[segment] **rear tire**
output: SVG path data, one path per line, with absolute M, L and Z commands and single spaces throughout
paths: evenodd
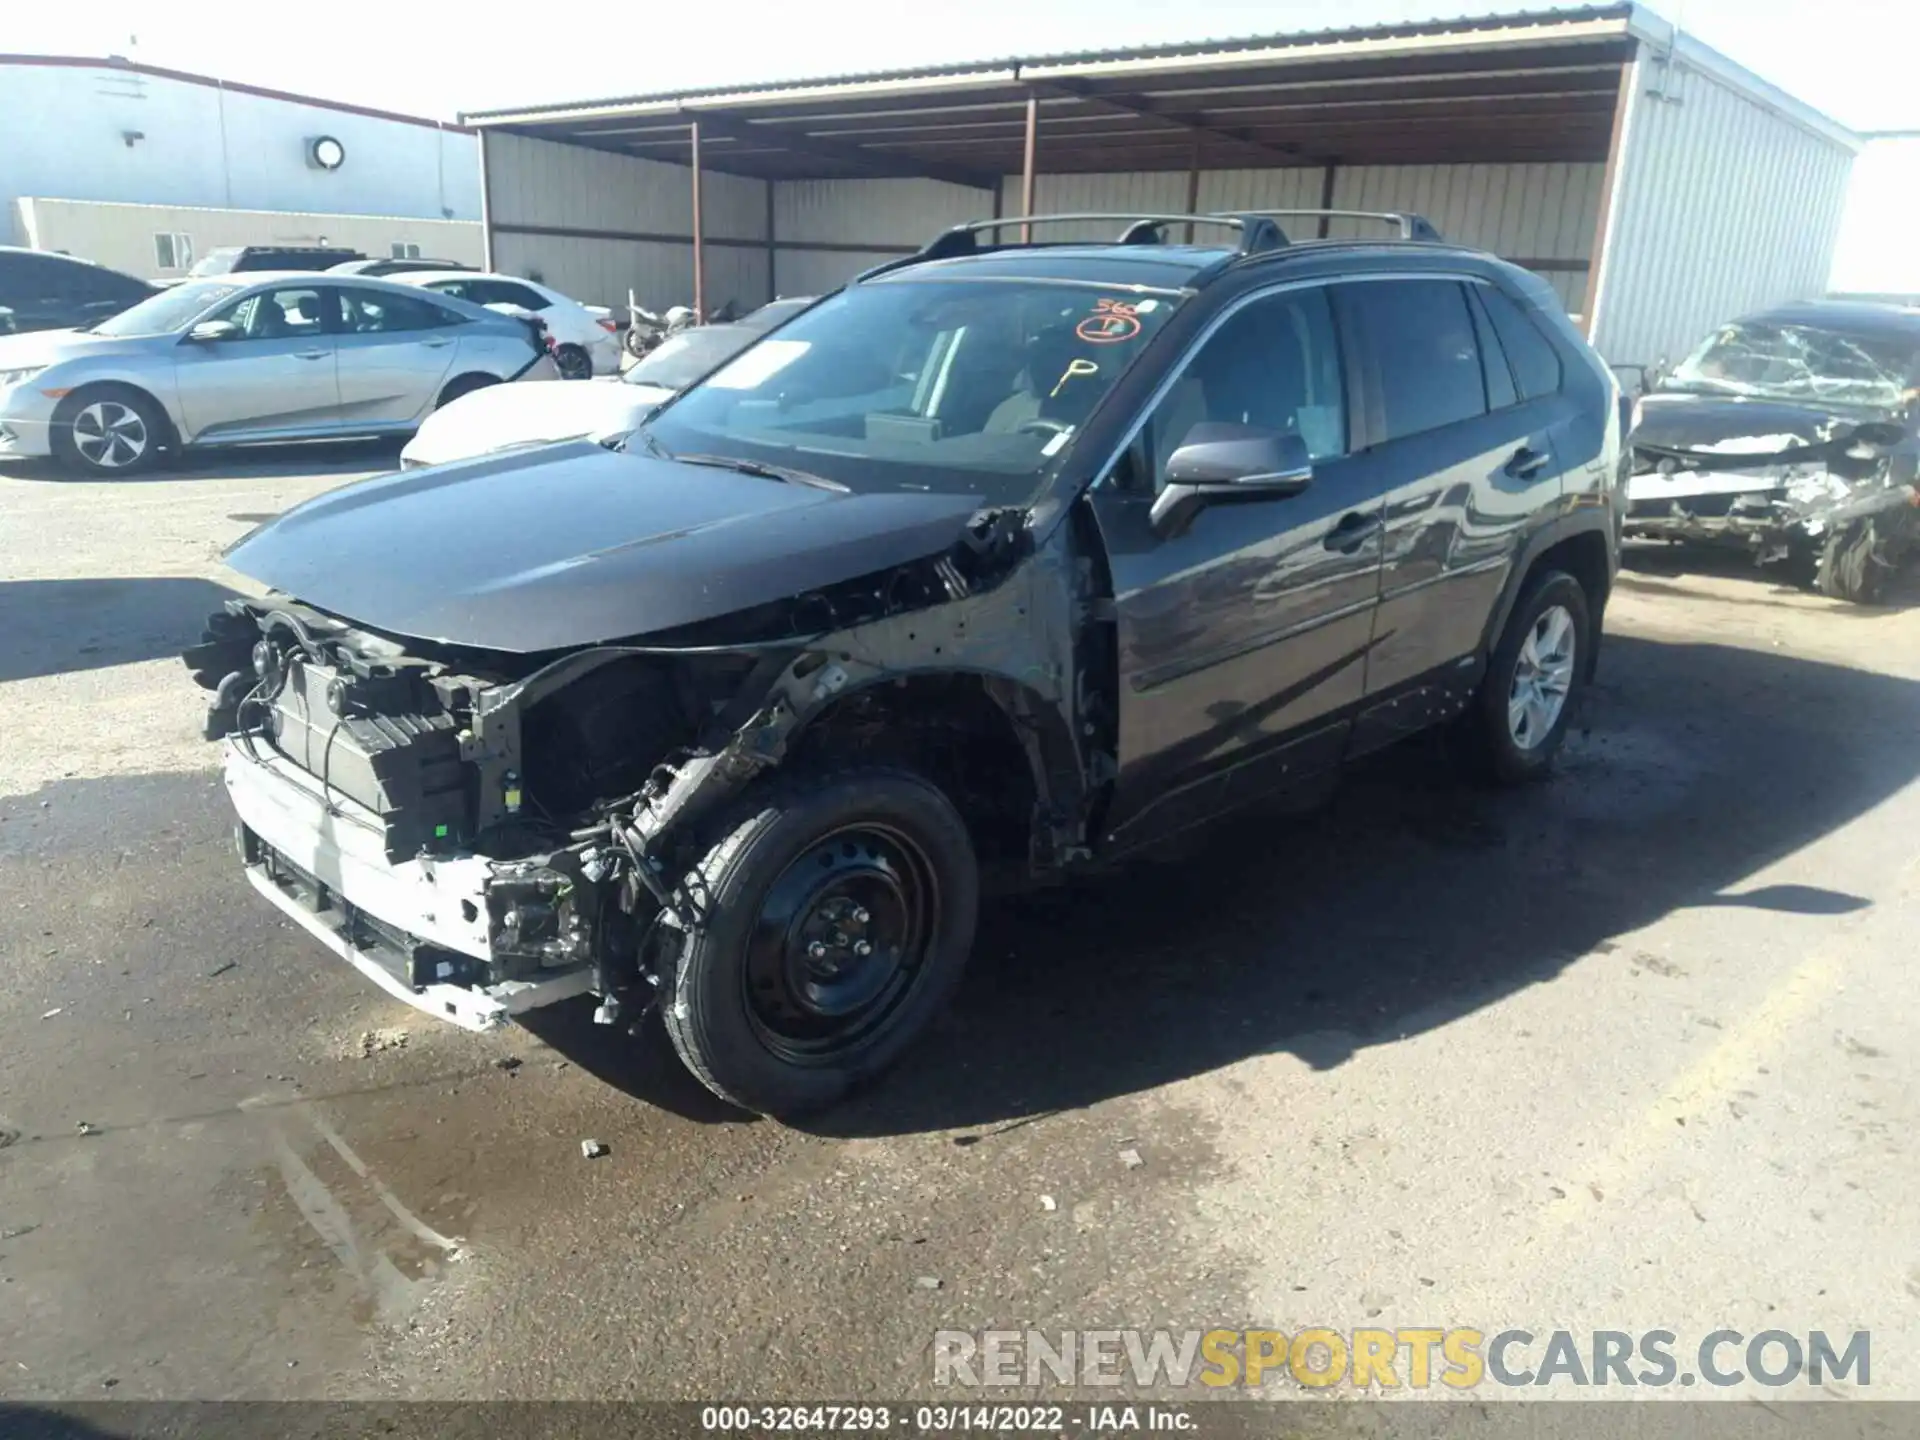
M 481 374 L 468 374 L 456 378 L 445 386 L 436 402 L 435 409 L 439 409 L 468 394 L 501 383 L 495 376 Z
M 151 468 L 172 440 L 171 425 L 158 403 L 143 392 L 123 385 L 102 385 L 83 388 L 61 402 L 53 418 L 50 441 L 55 455 L 65 468 L 92 478 L 119 478 L 133 476 Z
M 1477 774 L 1496 783 L 1510 785 L 1534 781 L 1549 773 L 1584 689 L 1593 640 L 1588 596 L 1576 578 L 1554 569 L 1532 577 L 1520 595 L 1490 659 L 1482 684 L 1459 723 L 1469 762 Z
M 791 777 L 748 796 L 715 826 L 716 843 L 689 874 L 687 889 L 702 916 L 685 934 L 663 1016 L 672 1044 L 690 1071 L 718 1096 L 744 1109 L 779 1118 L 823 1109 L 897 1061 L 947 1001 L 960 979 L 975 934 L 979 871 L 964 822 L 941 791 L 915 774 L 894 768 L 862 767 Z
M 555 362 L 563 380 L 588 380 L 593 378 L 594 372 L 593 362 L 585 349 L 577 345 L 565 344 L 557 347 L 554 353 Z

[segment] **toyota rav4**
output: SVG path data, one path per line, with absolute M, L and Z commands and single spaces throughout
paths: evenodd
M 395 996 L 475 1029 L 566 996 L 598 995 L 598 1020 L 628 1024 L 654 1009 L 692 1072 L 739 1106 L 779 1116 L 825 1106 L 902 1055 L 959 981 L 985 879 L 1051 880 L 1122 855 L 1257 797 L 1279 795 L 1412 732 L 1450 721 L 1490 777 L 1519 782 L 1549 767 L 1594 664 L 1616 559 L 1627 451 L 1621 391 L 1541 279 L 1488 255 L 1440 243 L 1417 217 L 1386 216 L 1401 238 L 1290 243 L 1272 215 L 1054 218 L 968 225 L 856 280 L 726 363 L 619 440 L 565 442 L 375 478 L 308 501 L 242 538 L 227 559 L 267 592 L 217 613 L 187 663 L 207 689 L 247 878 L 269 900 Z M 995 243 L 1007 226 L 1119 222 L 1113 243 Z

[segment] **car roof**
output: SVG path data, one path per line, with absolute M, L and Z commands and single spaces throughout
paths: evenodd
M 1249 253 L 1218 245 L 1137 244 L 1121 242 L 1003 246 L 974 254 L 902 264 L 871 275 L 870 283 L 948 275 L 1013 279 L 1018 278 L 1182 290 L 1208 283 L 1219 277 L 1313 262 L 1317 275 L 1337 269 L 1341 258 L 1355 259 L 1357 269 L 1376 269 L 1383 255 L 1419 268 L 1468 261 L 1480 266 L 1503 264 L 1494 255 L 1468 247 L 1434 240 L 1366 239 L 1307 239 Z
M 1920 309 L 1891 303 L 1857 300 L 1821 299 L 1794 302 L 1742 317 L 1739 323 L 1789 324 L 1906 341 L 1920 341 Z
M 508 281 L 543 288 L 540 282 L 528 280 L 522 277 L 495 272 L 472 270 L 423 270 L 403 273 L 404 278 L 399 276 L 392 277 L 396 282 L 416 285 L 437 280 L 466 280 L 484 279 Z

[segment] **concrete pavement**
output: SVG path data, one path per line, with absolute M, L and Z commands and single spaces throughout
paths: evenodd
M 207 470 L 109 486 L 0 474 L 0 1139 L 0 1398 L 863 1396 L 927 1393 L 935 1329 L 1261 1326 L 1675 1330 L 1682 1354 L 1711 1330 L 1873 1331 L 1871 1386 L 1829 1381 L 1824 1393 L 1920 1399 L 1919 1003 L 1908 976 L 1920 891 L 1920 611 L 1850 610 L 1721 566 L 1700 574 L 1655 551 L 1622 580 L 1599 685 L 1559 778 L 1523 795 L 1487 795 L 1458 785 L 1424 740 L 1365 768 L 1322 813 L 1237 818 L 1175 858 L 990 912 L 956 1011 L 893 1080 L 800 1131 L 730 1113 L 679 1071 L 659 1034 L 611 1038 L 573 1008 L 487 1039 L 437 1026 L 374 991 L 256 900 L 238 873 L 196 692 L 173 656 L 222 594 L 217 551 L 259 518 L 390 459 L 367 450 L 232 457 Z M 1727 1396 L 1803 1399 L 1748 1383 Z M 1487 1383 L 1476 1399 L 1531 1393 Z

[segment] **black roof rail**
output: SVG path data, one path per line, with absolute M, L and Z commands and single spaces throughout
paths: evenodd
M 1339 218 L 1376 220 L 1395 225 L 1400 229 L 1400 239 L 1437 242 L 1444 239 L 1435 226 L 1423 216 L 1412 212 L 1382 212 L 1355 210 L 1303 208 L 1299 209 L 1267 209 L 1239 212 L 1243 215 L 1274 219 L 1288 218 L 1329 219 Z
M 1287 235 L 1265 214 L 1144 214 L 1121 212 L 1087 212 L 1007 217 L 961 224 L 942 232 L 915 253 L 886 262 L 856 276 L 854 284 L 916 263 L 984 253 L 977 237 L 982 233 L 1012 228 L 1113 221 L 1123 225 L 1117 244 L 1163 244 L 1166 225 L 1206 225 L 1229 228 L 1240 232 L 1235 246 L 1236 254 L 1249 254 L 1283 247 L 1289 243 Z M 990 245 L 986 249 L 1008 249 L 1032 242 Z

